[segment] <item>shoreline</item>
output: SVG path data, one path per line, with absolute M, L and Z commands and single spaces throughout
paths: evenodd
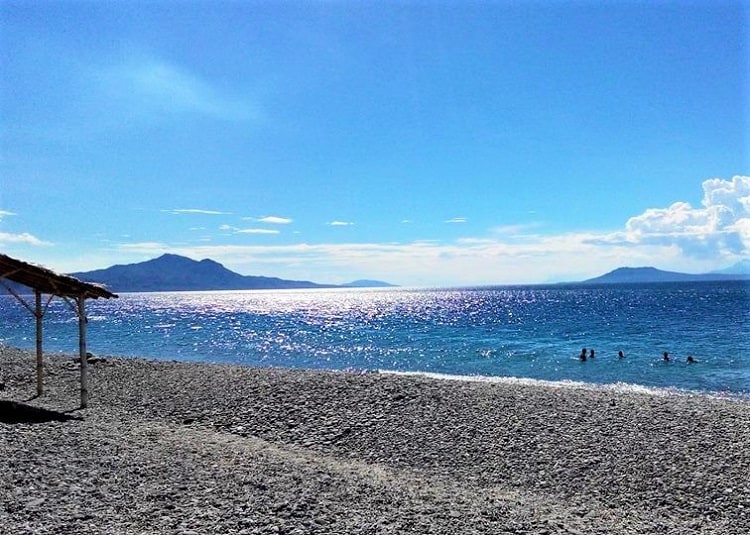
M 595 391 L 627 393 L 631 392 L 657 396 L 703 396 L 712 398 L 743 401 L 750 401 L 750 388 L 746 391 L 716 390 L 705 390 L 685 388 L 674 386 L 659 386 L 621 381 L 615 382 L 589 382 L 572 379 L 540 379 L 518 376 L 467 374 L 456 374 L 418 370 L 401 370 L 385 368 L 321 368 L 289 367 L 273 365 L 263 366 L 238 362 L 227 362 L 210 358 L 200 359 L 170 358 L 138 355 L 100 354 L 104 359 L 145 360 L 157 362 L 178 362 L 186 364 L 200 364 L 222 366 L 235 366 L 244 368 L 306 370 L 326 372 L 364 374 L 374 373 L 386 375 L 427 377 L 438 380 L 494 383 L 501 384 L 514 384 L 555 388 L 589 389 Z M 69 352 L 62 351 L 45 351 L 45 359 L 70 359 L 78 357 Z M 33 352 L 32 348 L 3 345 L 0 341 L 0 353 L 5 349 L 27 352 Z
M 404 376 L 419 376 L 438 380 L 453 381 L 460 381 L 499 384 L 533 386 L 548 388 L 576 389 L 627 394 L 631 393 L 665 397 L 674 396 L 680 396 L 691 397 L 695 396 L 743 402 L 750 402 L 750 393 L 728 391 L 724 392 L 697 390 L 675 387 L 662 387 L 623 382 L 609 383 L 592 383 L 567 379 L 555 380 L 549 380 L 510 376 L 466 375 L 416 371 L 405 371 L 380 369 L 375 372 L 387 375 Z
M 422 376 L 274 368 L 109 357 L 90 367 L 90 407 L 76 411 L 78 371 L 69 356 L 46 356 L 45 394 L 34 400 L 33 357 L 30 352 L 0 346 L 0 369 L 7 386 L 0 397 L 75 415 L 82 419 L 63 422 L 0 424 L 0 448 L 9 464 L 0 474 L 0 522 L 16 533 L 354 533 L 524 533 L 531 534 L 572 533 L 747 533 L 750 522 L 750 402 L 702 395 L 670 396 L 507 382 L 454 381 Z

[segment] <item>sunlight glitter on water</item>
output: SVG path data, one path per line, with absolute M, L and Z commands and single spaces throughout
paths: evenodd
M 99 353 L 227 362 L 254 365 L 346 369 L 386 369 L 466 375 L 510 376 L 595 383 L 623 383 L 717 391 L 750 391 L 750 342 L 744 333 L 750 332 L 750 284 L 704 284 L 589 287 L 554 287 L 488 288 L 457 290 L 359 289 L 123 294 L 120 299 L 90 304 L 90 344 L 92 352 Z M 74 351 L 77 346 L 70 311 L 54 300 L 45 322 L 48 349 Z M 9 301 L 0 300 L 4 343 L 26 346 L 34 339 L 26 311 Z M 577 359 L 582 347 L 596 348 L 598 357 L 583 364 Z M 659 360 L 663 350 L 674 354 L 676 361 L 666 366 Z M 690 367 L 683 362 L 687 353 L 697 356 L 700 366 Z M 624 350 L 628 358 L 617 360 L 617 350 Z

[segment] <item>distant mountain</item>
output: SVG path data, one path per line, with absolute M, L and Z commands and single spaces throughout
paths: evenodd
M 714 271 L 711 273 L 716 274 L 724 274 L 739 275 L 737 274 L 746 275 L 750 275 L 750 259 L 745 259 L 738 262 L 733 265 L 723 269 Z
M 114 292 L 188 291 L 211 290 L 283 289 L 330 288 L 337 286 L 304 281 L 287 280 L 274 277 L 240 275 L 226 268 L 218 262 L 208 259 L 197 261 L 182 256 L 171 254 L 165 254 L 157 258 L 143 262 L 125 265 L 116 265 L 108 268 L 85 272 L 72 273 L 71 275 L 84 281 L 104 284 Z
M 709 281 L 736 280 L 750 280 L 750 275 L 718 273 L 694 274 L 690 274 L 660 270 L 653 267 L 621 267 L 601 276 L 583 281 L 582 282 L 587 284 L 606 283 L 641 283 L 664 282 L 686 282 Z
M 374 288 L 381 287 L 379 288 L 390 287 L 396 287 L 396 285 L 391 284 L 387 282 L 372 280 L 362 279 L 364 280 L 358 280 L 348 283 L 340 285 L 343 287 L 356 288 Z
M 234 290 L 257 289 L 310 288 L 326 287 L 309 281 L 293 281 L 270 277 L 252 276 L 243 276 L 228 269 L 219 263 L 209 259 L 198 261 L 172 254 L 165 254 L 157 258 L 139 263 L 124 265 L 117 265 L 104 269 L 75 273 L 71 275 L 84 281 L 104 284 L 114 292 L 184 291 L 191 290 Z

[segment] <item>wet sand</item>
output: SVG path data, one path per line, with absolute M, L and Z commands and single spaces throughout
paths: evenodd
M 77 418 L 65 421 L 13 422 L 6 402 L 0 422 L 0 523 L 4 532 L 18 534 L 72 533 L 371 534 L 558 534 L 671 534 L 746 534 L 750 525 L 750 401 L 695 395 L 660 395 L 568 387 L 455 381 L 413 376 L 258 368 L 111 358 L 90 366 L 90 407 L 79 411 L 78 370 L 71 357 L 47 357 L 46 392 L 35 400 L 34 356 L 12 348 L 0 348 L 0 400 L 21 401 Z

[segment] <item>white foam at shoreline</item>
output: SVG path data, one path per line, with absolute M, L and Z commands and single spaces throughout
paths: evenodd
M 672 387 L 653 387 L 622 382 L 602 384 L 568 380 L 553 381 L 509 376 L 457 375 L 417 371 L 404 371 L 381 369 L 378 373 L 390 375 L 411 376 L 417 376 L 450 381 L 478 382 L 530 386 L 540 386 L 549 388 L 570 389 L 577 389 L 601 392 L 609 392 L 623 394 L 642 394 L 661 397 L 678 396 L 688 397 L 693 396 L 701 396 L 720 399 L 739 400 L 745 401 L 750 400 L 750 395 L 734 393 L 711 392 L 683 389 Z

